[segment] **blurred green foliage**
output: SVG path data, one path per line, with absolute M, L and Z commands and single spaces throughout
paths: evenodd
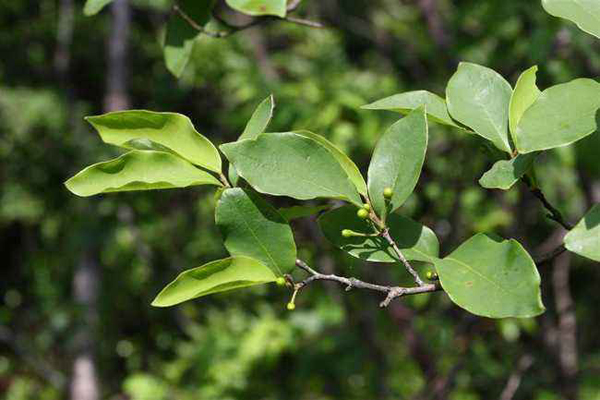
M 84 200 L 69 194 L 61 183 L 91 161 L 114 157 L 117 150 L 103 144 L 81 117 L 102 112 L 105 75 L 105 41 L 110 29 L 110 13 L 84 18 L 81 1 L 76 4 L 70 83 L 74 94 L 71 102 L 53 71 L 59 1 L 16 0 L 0 4 L 0 155 L 0 242 L 4 257 L 0 285 L 0 392 L 3 399 L 65 399 L 78 343 L 76 333 L 85 322 L 85 310 L 74 301 L 72 283 L 75 271 L 90 251 L 100 269 L 97 323 L 93 345 L 103 398 L 160 399 L 380 399 L 428 397 L 439 379 L 449 378 L 443 398 L 462 400 L 497 398 L 524 352 L 536 359 L 524 377 L 515 399 L 560 400 L 564 379 L 555 354 L 545 347 L 544 331 L 557 319 L 551 265 L 540 266 L 547 314 L 536 319 L 495 321 L 472 317 L 452 304 L 442 293 L 403 299 L 382 311 L 373 295 L 329 285 L 314 285 L 300 294 L 295 312 L 284 311 L 290 292 L 275 285 L 217 295 L 170 309 L 150 308 L 155 293 L 181 271 L 226 255 L 213 220 L 214 192 L 207 188 L 107 195 Z M 300 13 L 332 26 L 324 30 L 278 22 L 221 39 L 200 38 L 182 80 L 175 80 L 165 68 L 160 43 L 167 5 L 162 1 L 134 1 L 131 27 L 129 92 L 133 107 L 188 114 L 199 131 L 218 144 L 236 140 L 257 104 L 272 92 L 277 104 L 271 130 L 308 129 L 323 135 L 349 153 L 364 173 L 375 142 L 398 115 L 359 109 L 361 105 L 405 90 L 426 89 L 441 94 L 459 59 L 490 66 L 514 83 L 521 71 L 538 63 L 540 89 L 578 77 L 596 77 L 600 70 L 600 45 L 596 39 L 545 13 L 538 2 L 473 0 L 435 2 L 439 28 L 417 3 L 386 0 L 304 1 Z M 520 240 L 533 254 L 556 229 L 530 194 L 520 185 L 506 193 L 484 190 L 476 182 L 496 158 L 480 139 L 433 125 L 423 177 L 401 212 L 435 229 L 445 255 L 474 232 L 489 231 Z M 581 217 L 600 178 L 598 132 L 574 146 L 550 151 L 537 161 L 537 179 L 546 194 L 572 222 Z M 600 400 L 600 336 L 597 328 L 600 274 L 593 262 L 574 256 L 570 290 L 575 302 L 580 371 L 576 381 L 581 399 Z M 380 282 L 405 280 L 401 270 L 354 260 L 325 242 L 312 217 L 293 222 L 301 257 L 319 269 Z M 297 204 L 289 199 L 273 198 L 271 203 L 279 207 Z

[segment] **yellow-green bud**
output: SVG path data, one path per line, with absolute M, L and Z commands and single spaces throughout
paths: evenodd
M 295 309 L 295 304 L 291 302 L 287 303 L 287 307 L 286 305 L 287 310 L 292 311 Z
M 362 219 L 366 219 L 368 217 L 369 213 L 366 209 L 362 208 L 357 211 L 357 216 Z
M 439 278 L 438 274 L 435 272 L 431 271 L 427 271 L 426 276 L 427 279 L 430 280 L 438 280 Z
M 348 229 L 343 229 L 341 233 L 343 237 L 348 238 L 354 236 L 353 231 L 352 231 Z
M 386 187 L 383 191 L 383 196 L 387 199 L 391 199 L 393 195 L 393 192 L 392 188 L 388 187 Z
M 364 203 L 362 208 L 368 211 L 372 210 L 371 209 L 370 205 L 366 203 Z
M 278 277 L 276 280 L 276 284 L 279 286 L 283 286 L 287 283 L 286 282 L 285 278 L 281 277 Z

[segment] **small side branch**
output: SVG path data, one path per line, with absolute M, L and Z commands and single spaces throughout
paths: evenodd
M 532 365 L 534 360 L 532 356 L 527 354 L 522 356 L 518 363 L 517 369 L 512 373 L 507 382 L 505 387 L 502 392 L 499 399 L 502 400 L 512 400 L 521 382 L 523 376 Z
M 362 281 L 358 279 L 339 276 L 332 274 L 321 274 L 310 267 L 303 261 L 297 258 L 296 266 L 308 273 L 309 277 L 293 285 L 295 290 L 300 290 L 309 284 L 314 281 L 320 280 L 337 282 L 346 286 L 347 292 L 353 288 L 370 290 L 382 293 L 386 295 L 385 299 L 380 303 L 380 307 L 387 307 L 391 301 L 402 296 L 433 292 L 442 290 L 441 285 L 437 282 L 429 284 L 422 283 L 422 285 L 414 287 L 385 286 Z
M 418 286 L 424 286 L 425 284 L 416 271 L 404 256 L 400 250 L 396 243 L 390 235 L 388 230 L 390 229 L 386 228 L 381 231 L 381 235 L 388 243 L 392 248 L 400 260 L 407 270 L 413 277 Z
M 565 230 L 570 230 L 574 227 L 567 223 L 564 219 L 560 211 L 553 206 L 547 199 L 543 193 L 539 188 L 532 188 L 530 185 L 530 190 L 533 195 L 537 198 L 548 211 L 547 217 L 552 220 L 553 220 L 562 226 Z

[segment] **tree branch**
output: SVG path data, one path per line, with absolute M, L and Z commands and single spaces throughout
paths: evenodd
M 564 219 L 560 211 L 553 206 L 547 199 L 543 193 L 540 189 L 536 187 L 532 187 L 527 181 L 525 181 L 531 192 L 542 204 L 548 211 L 547 218 L 553 220 L 562 226 L 565 230 L 570 230 L 574 227 L 567 223 Z
M 425 284 L 418 274 L 403 255 L 396 243 L 390 235 L 389 232 L 389 228 L 386 228 L 381 231 L 381 235 L 388 243 L 392 248 L 400 260 L 407 270 L 413 277 L 418 286 L 424 286 Z
M 309 277 L 301 281 L 294 284 L 294 288 L 297 292 L 302 289 L 313 281 L 321 280 L 337 282 L 346 286 L 346 292 L 353 288 L 370 290 L 379 292 L 386 295 L 385 299 L 380 303 L 380 307 L 387 307 L 391 301 L 402 296 L 433 292 L 442 290 L 441 285 L 437 282 L 428 284 L 422 283 L 422 285 L 414 287 L 385 286 L 362 281 L 358 279 L 343 277 L 332 274 L 321 274 L 310 267 L 303 261 L 297 258 L 296 266 L 308 273 Z
M 523 376 L 526 372 L 532 365 L 534 360 L 532 356 L 528 354 L 524 354 L 520 359 L 518 363 L 517 369 L 511 374 L 500 396 L 499 400 L 512 400 L 521 382 Z

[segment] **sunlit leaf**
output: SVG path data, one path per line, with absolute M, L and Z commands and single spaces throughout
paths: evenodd
M 175 305 L 185 301 L 211 294 L 275 281 L 277 277 L 272 270 L 260 262 L 251 258 L 241 256 L 237 256 L 211 262 L 199 267 L 188 270 L 182 273 L 159 293 L 151 304 L 156 307 L 166 307 Z
M 438 123 L 454 127 L 459 127 L 452 119 L 448 113 L 446 102 L 443 98 L 433 93 L 423 90 L 417 90 L 394 95 L 363 106 L 360 108 L 374 110 L 385 110 L 394 111 L 403 114 L 407 114 L 414 110 L 424 105 L 429 121 Z
M 126 148 L 135 149 L 140 146 L 140 142 L 134 139 L 146 139 L 165 147 L 194 164 L 201 166 L 215 172 L 221 172 L 221 160 L 218 151 L 208 139 L 196 131 L 189 118 L 181 114 L 157 112 L 142 110 L 129 110 L 109 113 L 98 116 L 85 117 L 87 121 L 97 130 L 104 142 Z
M 599 38 L 600 38 L 600 3 L 596 0 L 542 0 L 542 4 L 545 10 L 551 15 L 569 20 L 577 24 L 580 29 Z
M 533 66 L 521 74 L 516 84 L 510 100 L 509 117 L 509 128 L 514 142 L 516 139 L 516 128 L 523 114 L 537 99 L 541 93 L 536 84 L 536 75 L 538 68 L 537 66 Z
M 291 132 L 262 134 L 253 140 L 247 140 L 221 145 L 220 148 L 239 173 L 253 188 L 262 193 L 291 197 L 301 200 L 305 200 L 317 198 L 334 198 L 346 200 L 360 206 L 362 201 L 354 185 L 336 159 L 328 149 L 316 141 Z
M 527 154 L 520 154 L 510 160 L 501 160 L 496 162 L 491 169 L 484 174 L 480 179 L 479 182 L 482 187 L 489 189 L 497 189 L 508 190 L 530 169 L 538 154 L 536 153 L 531 153 Z
M 600 262 L 600 204 L 595 204 L 569 233 L 568 232 L 564 239 L 565 247 L 569 250 L 580 255 L 596 261 Z
M 287 0 L 225 0 L 228 6 L 242 13 L 253 16 L 272 15 L 277 16 L 282 18 L 286 16 L 286 12 Z
M 443 288 L 454 303 L 474 314 L 492 318 L 519 317 L 532 317 L 543 313 L 545 309 L 541 300 L 540 277 L 532 258 L 516 240 L 498 240 L 484 234 L 478 234 L 469 239 L 447 257 L 436 262 L 436 268 Z
M 491 69 L 476 64 L 461 62 L 457 70 L 448 83 L 446 90 L 446 101 L 450 115 L 456 120 L 472 129 L 479 135 L 493 142 L 496 147 L 506 152 L 511 152 L 508 136 L 508 126 L 509 104 L 512 92 L 510 84 L 500 75 Z
M 516 131 L 515 142 L 520 153 L 526 153 L 568 145 L 577 141 L 594 132 L 597 127 L 596 119 L 600 103 L 600 84 L 591 79 L 575 79 L 568 83 L 556 85 L 545 90 L 541 93 L 533 105 L 527 109 L 520 120 Z
M 225 246 L 232 256 L 247 256 L 255 259 L 272 269 L 276 275 L 280 276 L 294 268 L 296 257 L 296 248 L 291 228 L 286 220 L 258 194 L 249 189 L 233 188 L 224 190 L 217 204 L 215 215 L 216 222 L 222 233 Z
M 143 190 L 180 188 L 197 185 L 222 185 L 219 181 L 209 173 L 198 168 L 186 161 L 169 153 L 154 151 L 142 151 L 134 150 L 112 160 L 98 163 L 86 168 L 65 182 L 66 187 L 73 193 L 79 196 L 90 196 L 101 193 Z
M 83 11 L 85 16 L 92 16 L 96 14 L 101 11 L 104 7 L 111 3 L 114 0 L 86 0 Z
M 379 236 L 362 236 L 346 238 L 341 235 L 342 229 L 348 229 L 358 233 L 369 235 L 374 233 L 372 226 L 364 220 L 357 217 L 357 210 L 355 206 L 348 205 L 327 212 L 319 217 L 319 224 L 326 238 L 333 244 L 353 256 L 367 261 L 393 263 L 398 262 L 398 258 L 385 240 Z M 390 234 L 395 240 L 403 254 L 408 260 L 431 261 L 439 256 L 439 242 L 434 232 L 429 228 L 409 218 L 396 214 L 389 214 L 387 224 L 390 230 Z
M 378 141 L 372 157 L 368 172 L 368 185 L 369 197 L 377 214 L 384 220 L 387 214 L 392 212 L 403 204 L 413 191 L 419 178 L 425 157 L 428 140 L 428 129 L 427 122 L 423 108 L 419 108 L 391 126 Z M 385 188 L 391 188 L 394 194 L 387 205 L 383 193 Z

